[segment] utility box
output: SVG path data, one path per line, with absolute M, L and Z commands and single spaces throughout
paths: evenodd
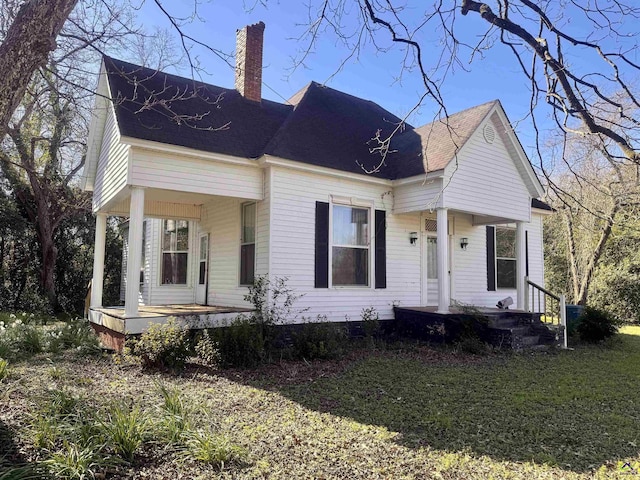
M 580 323 L 580 318 L 584 310 L 584 306 L 580 305 L 566 305 L 567 335 L 571 336 L 576 333 L 576 329 Z

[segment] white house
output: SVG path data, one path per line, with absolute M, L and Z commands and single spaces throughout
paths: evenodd
M 309 316 L 324 315 L 333 322 L 359 318 L 363 307 L 375 307 L 382 318 L 393 318 L 393 306 L 431 306 L 445 314 L 454 302 L 493 307 L 499 299 L 512 295 L 518 309 L 525 309 L 525 277 L 544 286 L 542 219 L 551 209 L 538 199 L 544 192 L 498 100 L 486 103 L 418 128 L 407 125 L 393 136 L 385 159 L 376 148 L 402 121 L 375 103 L 312 82 L 284 104 L 261 99 L 262 22 L 239 30 L 235 89 L 216 87 L 104 57 L 84 174 L 84 188 L 93 191 L 93 209 L 97 219 L 95 258 L 90 319 L 102 333 L 140 332 L 152 321 L 161 321 L 182 308 L 207 320 L 231 315 L 248 306 L 242 299 L 255 275 L 288 278 L 288 285 L 304 296 L 299 302 Z M 121 310 L 101 305 L 106 216 L 128 216 L 125 305 Z M 384 160 L 381 168 L 371 174 L 366 172 Z

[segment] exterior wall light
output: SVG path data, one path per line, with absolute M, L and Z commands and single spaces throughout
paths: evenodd
M 467 237 L 462 237 L 460 241 L 460 245 L 463 250 L 466 250 L 469 243 Z
M 409 235 L 410 244 L 414 246 L 418 238 L 418 233 L 416 232 L 410 232 Z

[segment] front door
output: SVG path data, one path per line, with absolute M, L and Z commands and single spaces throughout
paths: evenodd
M 422 304 L 426 306 L 438 306 L 438 294 L 439 290 L 438 285 L 437 252 L 437 237 L 435 232 L 428 232 L 423 235 L 422 256 Z M 453 284 L 451 272 L 453 261 L 453 246 L 452 237 L 449 237 L 449 274 L 450 294 L 452 299 L 454 294 L 453 289 Z
M 423 271 L 425 286 L 426 299 L 423 303 L 426 305 L 438 305 L 438 282 L 437 259 L 437 239 L 435 235 L 427 235 L 423 238 L 425 239 L 424 251 L 425 263 Z
M 196 303 L 202 305 L 207 305 L 208 270 L 209 235 L 208 233 L 201 233 L 199 237 L 198 278 L 196 288 Z

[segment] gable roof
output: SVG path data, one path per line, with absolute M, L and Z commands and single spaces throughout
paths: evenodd
M 396 163 L 406 163 L 413 175 L 441 170 L 445 168 L 460 150 L 493 108 L 500 103 L 497 99 L 456 113 L 444 119 L 439 119 L 418 128 L 410 132 L 403 133 L 393 147 L 398 150 L 400 157 Z
M 379 144 L 375 137 L 385 139 L 403 122 L 400 118 L 373 102 L 312 82 L 293 96 L 286 104 L 265 100 L 253 102 L 242 97 L 237 90 L 224 88 L 142 67 L 104 56 L 104 65 L 121 136 L 181 146 L 203 151 L 254 159 L 266 154 L 303 163 L 364 175 L 383 160 L 376 148 Z M 371 176 L 392 180 L 412 177 L 444 169 L 452 160 L 489 114 L 497 108 L 504 113 L 499 101 L 495 100 L 456 113 L 418 128 L 405 123 L 393 137 L 382 167 Z M 529 161 L 522 151 L 525 163 L 531 168 Z

